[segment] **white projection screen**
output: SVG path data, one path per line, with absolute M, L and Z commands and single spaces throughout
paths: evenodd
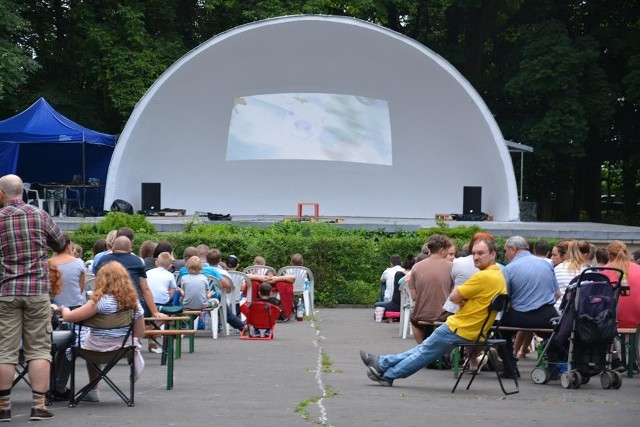
M 141 208 L 141 182 L 161 182 L 162 208 L 186 209 L 189 214 L 198 211 L 244 215 L 296 215 L 297 202 L 317 202 L 324 217 L 432 218 L 438 213 L 462 213 L 463 186 L 482 186 L 482 210 L 500 221 L 516 221 L 519 215 L 516 183 L 509 153 L 493 116 L 475 90 L 448 62 L 418 42 L 377 25 L 346 17 L 305 15 L 270 19 L 238 27 L 214 37 L 181 58 L 162 74 L 138 103 L 124 129 L 112 157 L 105 190 L 105 210 L 116 199 L 128 200 L 136 210 Z

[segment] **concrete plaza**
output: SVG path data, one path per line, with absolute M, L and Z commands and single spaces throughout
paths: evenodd
M 105 385 L 101 384 L 101 403 L 83 402 L 71 409 L 63 401 L 52 404 L 56 419 L 44 422 L 50 426 L 202 426 L 206 425 L 229 426 L 305 426 L 319 424 L 338 426 L 376 426 L 461 425 L 495 426 L 499 425 L 538 426 L 544 425 L 565 426 L 637 425 L 640 415 L 640 377 L 625 378 L 620 390 L 602 390 L 598 376 L 577 390 L 564 390 L 556 380 L 546 385 L 534 385 L 528 376 L 535 362 L 531 355 L 519 363 L 522 376 L 519 395 L 503 396 L 493 372 L 482 372 L 468 391 L 462 383 L 455 394 L 450 394 L 454 381 L 451 371 L 422 370 L 409 378 L 396 381 L 394 387 L 381 387 L 368 379 L 358 353 L 359 348 L 377 354 L 403 351 L 415 345 L 414 339 L 402 340 L 398 335 L 398 324 L 374 323 L 372 309 L 341 308 L 335 309 L 317 309 L 315 321 L 279 323 L 276 328 L 274 341 L 244 341 L 234 335 L 213 340 L 209 331 L 198 332 L 194 353 L 183 352 L 182 359 L 176 360 L 174 390 L 166 390 L 166 368 L 160 365 L 160 355 L 144 352 L 146 369 L 136 386 L 135 407 L 129 408 Z M 13 425 L 29 423 L 30 393 L 22 382 L 13 390 Z M 115 377 L 126 384 L 126 366 L 117 366 Z M 82 383 L 87 379 L 84 363 L 79 363 L 77 379 Z M 514 382 L 509 380 L 505 384 L 511 388 Z

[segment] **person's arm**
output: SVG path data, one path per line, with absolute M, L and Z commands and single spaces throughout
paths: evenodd
M 145 333 L 145 327 L 144 318 L 143 316 L 139 316 L 135 321 L 134 323 L 134 327 L 133 331 L 134 337 L 139 338 L 143 338 Z
M 64 321 L 71 323 L 78 322 L 88 319 L 97 314 L 97 308 L 96 304 L 93 300 L 89 300 L 89 301 L 80 307 L 72 311 L 68 307 L 62 306 L 60 308 L 60 313 L 62 316 Z
M 268 277 L 268 282 L 273 284 L 274 283 L 282 281 L 290 283 L 294 283 L 296 279 L 297 278 L 293 275 L 285 275 L 281 276 L 274 276 Z
M 450 294 L 449 296 L 449 300 L 455 304 L 462 306 L 466 301 L 462 295 L 459 290 L 459 288 L 455 288 Z
M 139 279 L 141 292 L 145 303 L 151 313 L 152 317 L 167 317 L 166 314 L 160 313 L 157 308 L 154 301 L 152 293 L 148 285 L 146 278 L 140 277 Z

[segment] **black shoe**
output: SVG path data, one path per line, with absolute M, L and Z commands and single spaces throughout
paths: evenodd
M 9 409 L 2 409 L 4 410 L 0 410 L 0 422 L 10 422 L 11 420 L 11 410 Z
M 506 370 L 504 371 L 500 374 L 501 378 L 512 379 L 514 379 L 514 375 L 518 380 L 521 377 L 519 372 L 518 368 L 514 368 L 513 373 Z
M 383 377 L 384 376 L 379 375 L 375 369 L 371 366 L 367 366 L 367 375 L 369 379 L 373 381 L 378 383 L 379 385 L 387 387 L 392 387 L 393 385 L 393 380 L 388 380 Z
M 377 356 L 367 353 L 360 349 L 360 356 L 363 362 L 367 367 L 372 368 L 374 373 L 379 377 L 382 377 L 383 372 L 381 370 L 379 364 L 379 356 Z
M 30 420 L 46 420 L 54 418 L 54 414 L 45 408 L 31 408 Z
M 50 397 L 52 401 L 69 401 L 69 400 L 71 393 L 69 389 L 67 387 L 64 392 L 60 392 L 56 390 L 54 390 L 50 393 Z
M 620 359 L 614 359 L 612 362 L 612 370 L 622 373 L 623 373 L 626 371 L 626 367 L 622 362 Z

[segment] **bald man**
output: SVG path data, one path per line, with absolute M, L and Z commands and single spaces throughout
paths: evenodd
M 23 352 L 25 360 L 28 364 L 28 373 L 32 389 L 33 401 L 31 411 L 31 420 L 41 420 L 53 418 L 53 414 L 45 407 L 45 394 L 48 389 L 51 357 L 51 315 L 47 259 L 47 246 L 57 251 L 63 248 L 65 241 L 60 230 L 45 211 L 23 202 L 23 183 L 19 176 L 13 175 L 6 175 L 0 178 L 0 422 L 11 421 L 11 408 L 10 391 L 19 355 L 20 339 L 23 339 Z
M 147 277 L 142 260 L 137 256 L 131 253 L 132 249 L 132 244 L 129 238 L 125 236 L 120 236 L 115 239 L 112 248 L 112 253 L 106 254 L 100 258 L 99 263 L 96 267 L 96 273 L 104 265 L 109 262 L 116 261 L 123 265 L 127 270 L 138 294 L 139 300 L 145 312 L 145 317 L 153 316 L 154 317 L 165 317 L 165 315 L 159 312 L 155 304 L 152 293 L 149 287 L 146 279 Z

